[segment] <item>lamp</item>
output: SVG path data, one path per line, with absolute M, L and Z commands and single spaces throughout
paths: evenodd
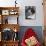
M 18 0 L 15 0 L 15 8 L 17 3 L 16 1 Z

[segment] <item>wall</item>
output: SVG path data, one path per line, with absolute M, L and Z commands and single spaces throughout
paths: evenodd
M 20 26 L 43 26 L 44 22 L 43 24 L 43 11 L 42 0 L 23 0 L 25 1 L 21 0 L 22 1 L 18 0 L 17 1 L 18 4 L 16 5 L 20 7 L 19 14 L 20 15 L 19 18 L 19 22 Z M 25 6 L 36 6 L 36 19 L 34 20 L 26 20 L 25 17 Z M 10 1 L 6 0 L 0 0 L 0 6 L 4 7 L 5 5 L 5 7 L 9 6 L 7 7 L 11 6 L 15 6 L 15 5 L 14 1 L 16 0 L 8 0 Z
M 22 25 L 22 26 L 42 26 L 43 25 L 43 11 L 42 11 L 43 6 L 42 6 L 42 0 L 25 0 L 24 2 L 23 0 L 19 1 L 21 5 L 21 8 L 20 9 L 21 11 L 20 11 L 20 18 L 19 19 L 20 20 L 20 25 Z M 27 20 L 25 19 L 25 12 L 24 11 L 25 11 L 25 6 L 32 6 L 33 5 L 33 6 L 36 6 L 36 19 L 35 20 Z M 20 20 L 21 17 L 21 20 Z M 22 1 L 23 1 L 23 2 Z

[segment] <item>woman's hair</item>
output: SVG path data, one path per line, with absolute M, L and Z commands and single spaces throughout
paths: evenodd
M 27 14 L 29 9 L 33 15 L 35 12 L 35 7 L 33 6 L 31 7 L 30 5 L 28 8 L 27 7 L 25 12 L 26 12 Z

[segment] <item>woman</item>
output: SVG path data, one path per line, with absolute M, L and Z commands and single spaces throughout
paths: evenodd
M 36 33 L 30 28 L 28 29 L 26 30 L 28 31 L 26 31 L 21 43 L 22 46 L 41 46 L 40 42 L 38 41 Z

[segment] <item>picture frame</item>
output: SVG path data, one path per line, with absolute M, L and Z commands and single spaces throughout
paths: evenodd
M 2 15 L 9 15 L 9 10 L 2 10 Z
M 36 7 L 34 6 L 25 6 L 25 19 L 35 19 L 36 17 Z
M 10 10 L 9 13 L 11 15 L 16 15 L 18 12 L 15 10 Z

